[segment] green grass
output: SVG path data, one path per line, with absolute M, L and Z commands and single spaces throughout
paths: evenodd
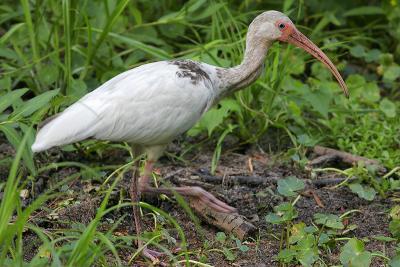
M 2 159 L 0 163 L 9 169 L 8 179 L 0 181 L 2 196 L 0 208 L 0 265 L 23 265 L 24 246 L 23 231 L 33 231 L 40 241 L 39 250 L 30 261 L 31 265 L 44 266 L 49 264 L 74 266 L 87 264 L 106 265 L 112 257 L 115 265 L 121 265 L 120 250 L 129 250 L 135 260 L 138 253 L 133 247 L 134 236 L 116 237 L 112 232 L 123 220 L 114 221 L 113 228 L 103 231 L 98 229 L 107 214 L 131 204 L 123 200 L 116 205 L 108 203 L 110 194 L 115 193 L 115 185 L 131 165 L 121 162 L 116 165 L 103 166 L 100 161 L 96 166 L 69 160 L 54 163 L 35 160 L 30 149 L 35 133 L 32 128 L 45 118 L 61 111 L 85 94 L 120 72 L 145 63 L 179 57 L 188 58 L 226 67 L 240 63 L 243 54 L 247 25 L 256 14 L 269 9 L 284 10 L 292 18 L 302 31 L 323 49 L 345 75 L 351 96 L 349 101 L 345 98 L 329 72 L 303 52 L 290 46 L 275 43 L 268 53 L 265 72 L 256 83 L 225 100 L 208 112 L 188 134 L 205 137 L 215 148 L 211 172 L 216 170 L 220 156 L 225 150 L 224 139 L 233 135 L 238 141 L 236 149 L 251 144 L 260 145 L 267 135 L 277 136 L 273 143 L 285 143 L 277 153 L 284 152 L 287 158 L 303 167 L 306 162 L 306 150 L 316 144 L 326 145 L 359 155 L 380 160 L 392 172 L 387 177 L 361 166 L 357 166 L 340 172 L 349 177 L 358 176 L 360 187 L 353 193 L 362 194 L 375 190 L 383 197 L 399 189 L 398 179 L 400 162 L 399 114 L 400 42 L 400 8 L 397 1 L 372 2 L 375 7 L 358 1 L 254 1 L 207 1 L 203 0 L 181 1 L 85 1 L 54 0 L 34 1 L 22 0 L 18 1 L 3 1 L 0 6 L 0 133 L 17 151 L 14 157 Z M 68 181 L 76 179 L 103 181 L 108 177 L 97 195 L 103 199 L 93 221 L 88 224 L 52 232 L 31 223 L 29 218 L 51 200 L 62 198 L 68 193 L 61 189 Z M 38 180 L 46 171 L 70 167 L 80 170 L 33 200 L 33 202 L 23 208 L 19 192 Z M 128 149 L 123 145 L 88 141 L 76 146 L 67 146 L 64 150 L 101 155 L 110 148 Z M 183 248 L 185 237 L 183 230 L 172 217 L 152 206 L 141 204 L 142 208 L 149 209 L 179 233 Z M 188 247 L 180 256 L 169 255 L 171 261 L 206 266 L 207 260 L 193 257 Z M 164 225 L 160 222 L 161 227 L 141 238 L 168 252 L 160 242 Z M 228 258 L 232 258 L 232 251 L 242 248 L 235 240 L 227 238 L 221 241 L 225 247 L 220 251 Z M 368 253 L 356 239 L 347 243 L 350 250 Z M 314 232 L 307 234 L 315 241 L 308 247 L 313 251 L 321 247 Z M 303 261 L 298 257 L 289 258 L 290 250 L 287 258 L 281 256 L 282 264 Z M 285 227 L 288 237 L 294 224 L 290 221 Z M 185 150 L 194 149 L 195 145 L 184 143 Z M 286 248 L 296 250 L 296 244 L 286 243 Z M 190 213 L 181 199 L 180 204 Z

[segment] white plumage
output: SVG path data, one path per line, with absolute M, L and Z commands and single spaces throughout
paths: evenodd
M 102 140 L 123 141 L 147 146 L 167 144 L 175 137 L 192 127 L 201 116 L 212 104 L 215 98 L 216 68 L 210 65 L 185 61 L 197 64 L 206 72 L 209 79 L 201 77 L 194 81 L 190 75 L 183 77 L 182 71 L 190 71 L 183 70 L 173 61 L 162 61 L 154 63 L 143 65 L 120 74 L 108 81 L 98 88 L 85 96 L 56 117 L 41 128 L 32 147 L 33 152 L 43 151 L 55 146 L 59 146 L 83 140 L 89 138 L 94 138 Z
M 209 108 L 221 98 L 254 82 L 262 72 L 267 50 L 275 40 L 291 43 L 306 50 L 329 68 L 338 81 L 345 94 L 348 95 L 347 88 L 337 69 L 325 54 L 314 44 L 298 31 L 288 17 L 278 11 L 267 11 L 256 17 L 250 25 L 247 35 L 245 56 L 241 64 L 232 68 L 221 68 L 188 60 L 163 61 L 144 65 L 120 74 L 85 96 L 45 125 L 39 131 L 32 147 L 34 152 L 91 138 L 116 141 L 125 141 L 131 143 L 134 148 L 140 146 L 148 156 L 141 177 L 132 176 L 130 187 L 130 194 L 133 202 L 139 202 L 140 193 L 174 194 L 178 193 L 190 198 L 196 198 L 210 208 L 218 212 L 233 213 L 236 209 L 219 200 L 210 193 L 199 187 L 188 187 L 157 188 L 151 185 L 151 177 L 153 166 L 168 143 L 178 135 L 192 127 Z M 142 232 L 138 205 L 133 205 L 134 220 L 137 234 Z M 154 262 L 161 254 L 145 247 L 141 250 L 143 255 Z M 146 246 L 139 237 L 138 247 Z

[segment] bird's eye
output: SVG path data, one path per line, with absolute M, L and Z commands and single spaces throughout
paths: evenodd
M 281 28 L 281 30 L 285 28 L 287 26 L 283 23 L 280 23 L 278 26 L 280 30 Z

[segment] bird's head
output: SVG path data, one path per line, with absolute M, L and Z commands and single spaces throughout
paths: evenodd
M 290 19 L 283 13 L 276 11 L 266 11 L 255 18 L 249 28 L 249 32 L 253 33 L 260 42 L 271 43 L 275 41 L 279 41 L 289 43 L 303 49 L 320 61 L 330 70 L 337 80 L 347 98 L 349 95 L 347 87 L 343 79 L 335 66 L 327 56 L 317 46 L 298 30 Z

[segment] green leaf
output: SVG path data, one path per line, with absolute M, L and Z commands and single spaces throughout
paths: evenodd
M 394 220 L 390 221 L 389 226 L 389 230 L 394 237 L 399 238 L 400 236 L 400 220 L 398 219 L 392 219 Z
M 54 96 L 58 94 L 59 90 L 60 89 L 58 89 L 54 90 L 48 91 L 29 100 L 23 103 L 18 109 L 14 111 L 12 115 L 13 117 L 17 117 L 21 116 L 26 117 L 30 115 L 39 109 L 45 106 Z
M 311 106 L 324 117 L 327 118 L 329 109 L 329 104 L 331 101 L 332 96 L 331 91 L 327 90 L 321 90 L 326 88 L 322 88 L 322 89 L 303 94 L 303 99 L 310 103 Z
M 2 131 L 6 137 L 13 147 L 17 150 L 20 145 L 22 138 L 22 137 L 18 132 L 16 129 L 14 129 L 12 125 L 8 124 L 4 125 L 0 125 L 0 131 Z M 34 163 L 32 153 L 29 147 L 28 148 L 29 145 L 26 141 L 25 146 L 25 147 L 22 153 L 22 158 L 26 166 L 32 174 L 36 174 L 36 169 Z M 29 139 L 29 136 L 26 136 L 27 140 Z
M 369 267 L 371 263 L 371 259 L 372 257 L 370 252 L 366 251 L 365 251 L 363 242 L 355 238 L 353 238 L 348 241 L 348 243 L 341 248 L 340 259 L 341 263 L 345 266 L 358 267 Z
M 301 265 L 307 267 L 307 266 L 312 267 L 315 262 L 317 261 L 318 257 L 318 253 L 315 248 L 308 248 L 298 254 L 297 258 Z
M 366 100 L 370 102 L 376 102 L 380 100 L 380 90 L 376 83 L 374 82 L 369 82 L 371 83 L 367 83 L 364 87 L 364 90 L 362 94 L 362 97 Z
M 296 191 L 303 190 L 305 186 L 304 182 L 301 180 L 293 176 L 286 177 L 288 178 L 278 180 L 278 187 L 277 189 L 280 194 L 287 197 L 292 197 L 297 195 Z
M 11 90 L 11 84 L 12 86 L 11 79 L 9 76 L 7 76 L 1 79 L 0 80 L 0 90 Z
M 59 68 L 58 68 L 55 66 L 49 64 L 49 65 L 44 66 L 41 70 L 39 75 L 40 79 L 44 84 L 46 86 L 48 86 L 54 83 L 58 79 L 59 75 Z
M 392 65 L 390 66 L 384 70 L 384 74 L 383 76 L 384 80 L 393 81 L 400 77 L 400 66 L 396 65 Z
M 389 261 L 389 266 L 392 267 L 400 267 L 400 255 L 397 255 Z
M 292 249 L 282 249 L 278 254 L 278 259 L 280 262 L 289 263 L 292 261 L 297 253 L 296 250 Z
M 224 243 L 226 239 L 226 234 L 223 232 L 218 232 L 216 235 L 215 240 L 219 242 Z
M 235 100 L 231 99 L 224 99 L 219 103 L 219 107 L 210 109 L 207 113 L 203 115 L 202 119 L 200 121 L 191 131 L 193 133 L 188 133 L 191 134 L 196 133 L 195 130 L 193 132 L 192 130 L 198 128 L 203 129 L 207 129 L 208 135 L 211 136 L 211 135 L 216 128 L 217 127 L 222 124 L 225 118 L 229 116 L 232 111 L 240 112 L 241 108 L 239 104 Z
M 0 96 L 0 113 L 1 113 L 6 109 L 12 105 L 18 99 L 28 91 L 28 89 L 24 88 L 23 89 L 19 89 L 11 91 L 4 95 Z
M 298 215 L 297 211 L 294 208 L 291 203 L 284 202 L 284 203 L 274 207 L 274 209 L 275 213 L 269 213 L 265 218 L 267 222 L 274 224 L 280 224 L 284 222 L 290 221 L 297 217 Z
M 364 77 L 360 75 L 356 74 L 352 74 L 346 79 L 346 83 L 348 86 L 349 90 L 351 93 L 352 97 L 358 97 L 363 95 L 364 91 L 364 87 L 366 83 L 366 81 Z
M 315 146 L 318 141 L 318 140 L 312 138 L 308 135 L 306 134 L 302 134 L 297 137 L 297 139 L 298 143 L 305 146 L 310 147 L 311 147 Z
M 364 57 L 366 61 L 366 62 L 370 63 L 371 62 L 379 62 L 379 60 L 382 54 L 380 50 L 376 49 L 372 49 L 370 50 L 366 53 Z
M 376 192 L 373 188 L 368 186 L 364 186 L 358 183 L 352 183 L 354 184 L 350 184 L 349 187 L 353 193 L 355 193 L 361 198 L 371 201 L 373 200 L 376 194 Z
M 71 82 L 71 91 L 72 96 L 78 99 L 80 98 L 87 93 L 87 86 L 85 82 L 81 80 L 77 79 L 73 79 Z
M 132 38 L 118 34 L 114 33 L 108 33 L 108 35 L 117 41 L 123 42 L 133 47 L 143 51 L 151 55 L 155 58 L 157 59 L 166 60 L 171 59 L 171 56 L 165 51 L 159 48 L 144 43 L 136 40 Z
M 351 55 L 353 55 L 355 57 L 360 58 L 364 57 L 366 53 L 365 54 L 365 50 L 364 46 L 359 45 L 355 45 L 357 46 L 351 47 L 350 51 Z
M 329 228 L 338 229 L 344 229 L 344 226 L 339 216 L 333 214 L 329 214 L 315 213 L 314 216 L 315 223 L 318 224 L 323 225 Z
M 249 247 L 245 245 L 241 245 L 239 248 L 239 249 L 241 252 L 245 252 L 249 251 L 250 248 Z
M 294 244 L 303 239 L 306 235 L 305 227 L 306 227 L 305 223 L 301 222 L 296 224 L 295 224 L 291 227 L 290 232 L 289 242 L 290 244 Z
M 384 242 L 390 242 L 395 241 L 398 239 L 390 237 L 381 235 L 375 235 L 377 236 L 372 236 L 373 239 Z
M 313 265 L 318 258 L 318 251 L 315 245 L 316 243 L 315 238 L 313 234 L 306 234 L 297 244 L 295 247 L 297 251 L 296 259 L 303 265 L 301 266 L 313 266 Z
M 273 224 L 279 224 L 283 222 L 282 218 L 276 214 L 274 213 L 270 213 L 266 215 L 265 218 L 266 221 Z
M 234 261 L 236 258 L 236 256 L 232 251 L 225 247 L 223 247 L 223 252 L 225 256 L 228 261 Z
M 383 9 L 381 7 L 377 6 L 361 6 L 363 7 L 358 7 L 353 9 L 347 10 L 349 11 L 344 12 L 343 16 L 347 17 L 350 16 L 357 16 L 370 15 L 374 15 L 383 14 L 385 13 Z
M 380 103 L 379 107 L 382 112 L 388 117 L 390 118 L 394 118 L 396 115 L 396 106 L 393 102 L 386 98 L 384 98 Z

